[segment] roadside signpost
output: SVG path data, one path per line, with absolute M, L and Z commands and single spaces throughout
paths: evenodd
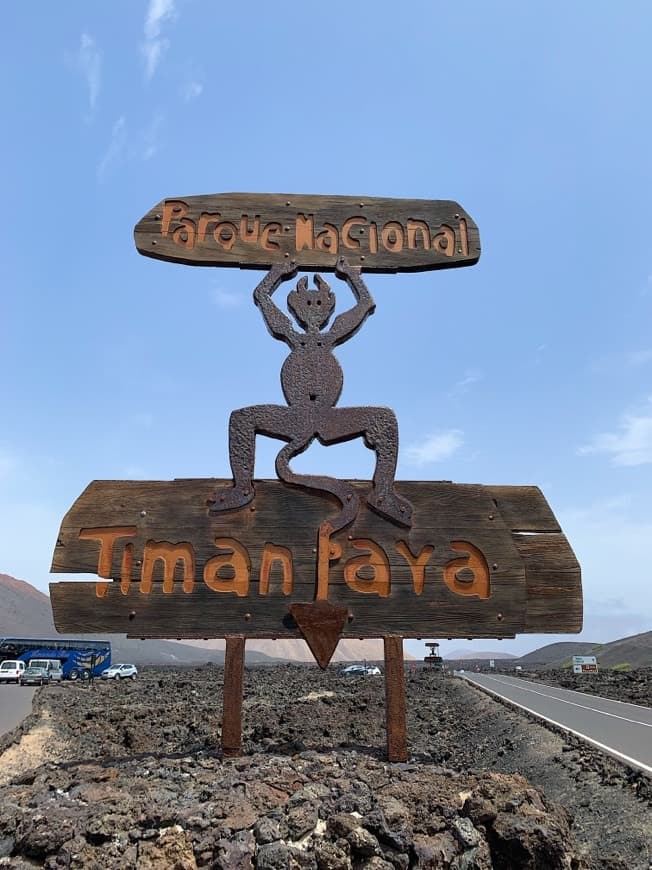
M 504 638 L 523 632 L 578 632 L 583 621 L 579 563 L 541 492 L 535 486 L 494 486 L 394 480 L 398 451 L 398 426 L 394 413 L 386 407 L 339 407 L 343 375 L 332 349 L 352 337 L 376 307 L 362 272 L 404 272 L 473 265 L 480 255 L 479 232 L 469 215 L 455 202 L 257 194 L 220 194 L 166 199 L 151 210 L 135 227 L 136 248 L 147 256 L 192 265 L 269 269 L 253 294 L 270 334 L 290 347 L 280 378 L 287 405 L 256 405 L 233 410 L 228 426 L 232 480 L 93 481 L 65 515 L 53 556 L 52 572 L 95 573 L 100 581 L 52 583 L 50 589 L 55 624 L 60 632 L 118 632 L 141 638 L 226 638 L 222 747 L 226 755 L 240 752 L 243 673 L 245 638 L 304 637 L 320 667 L 326 668 L 341 637 L 384 638 L 388 757 L 393 761 L 407 758 L 402 638 L 407 637 Z M 294 473 L 289 463 L 316 439 L 326 446 L 361 437 L 377 458 L 372 482 Z M 313 271 L 333 272 L 350 296 L 351 306 L 331 321 L 335 305 L 334 287 L 317 273 L 312 289 L 304 276 L 286 298 L 293 321 L 274 301 L 273 294 L 300 271 Z M 255 438 L 259 433 L 285 442 L 276 459 L 277 480 L 254 480 Z
M 439 653 L 439 644 L 436 642 L 426 642 L 425 646 L 429 648 L 429 653 L 424 658 L 424 662 L 427 667 L 433 668 L 441 671 L 443 667 L 443 660 Z
M 583 673 L 598 672 L 598 663 L 595 656 L 573 656 L 572 661 L 573 673 L 579 674 Z

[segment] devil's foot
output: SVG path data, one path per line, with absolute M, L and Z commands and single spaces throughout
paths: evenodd
M 412 505 L 406 500 L 393 491 L 387 492 L 378 492 L 374 490 L 367 498 L 367 504 L 374 510 L 381 515 L 401 525 L 410 527 L 412 523 Z
M 247 486 L 239 486 L 220 488 L 217 489 L 214 496 L 210 500 L 210 512 L 213 513 L 224 511 L 237 509 L 245 506 L 253 500 L 255 492 L 252 484 Z

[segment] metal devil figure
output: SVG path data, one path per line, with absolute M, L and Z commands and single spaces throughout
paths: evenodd
M 399 442 L 396 415 L 386 407 L 338 407 L 344 376 L 333 350 L 357 333 L 376 306 L 362 272 L 403 272 L 473 265 L 480 256 L 479 230 L 457 202 L 239 193 L 165 199 L 135 226 L 136 247 L 145 256 L 193 265 L 268 269 L 253 295 L 270 334 L 290 347 L 280 375 L 286 405 L 261 404 L 233 410 L 229 423 L 230 480 L 93 481 L 64 517 L 53 557 L 53 572 L 95 572 L 100 581 L 51 583 L 51 598 L 56 627 L 60 632 L 116 632 L 143 638 L 226 638 L 223 749 L 228 755 L 240 752 L 243 662 L 246 638 L 304 637 L 320 667 L 327 667 L 341 637 L 379 637 L 384 639 L 389 759 L 400 760 L 407 756 L 402 642 L 404 637 L 511 637 L 520 632 L 578 632 L 583 621 L 580 565 L 538 487 L 395 481 Z M 358 438 L 376 455 L 372 482 L 295 473 L 289 463 L 316 440 L 328 446 Z M 255 480 L 255 441 L 258 434 L 286 442 L 276 456 L 277 481 Z M 296 280 L 299 270 L 316 274 L 299 278 L 286 297 L 292 320 L 272 298 L 282 284 Z M 335 317 L 334 281 L 322 277 L 328 271 L 354 303 Z
M 277 474 L 282 481 L 332 493 L 343 505 L 340 514 L 328 522 L 332 533 L 350 524 L 358 512 L 359 502 L 355 489 L 346 482 L 330 478 L 294 474 L 289 467 L 289 460 L 307 449 L 316 437 L 325 446 L 361 437 L 376 454 L 376 468 L 371 492 L 365 502 L 382 516 L 400 525 L 411 526 L 412 506 L 394 491 L 394 477 L 398 454 L 398 427 L 395 415 L 389 408 L 336 408 L 343 386 L 342 370 L 332 350 L 357 332 L 376 306 L 358 268 L 350 267 L 342 257 L 336 263 L 336 277 L 346 280 L 356 299 L 356 305 L 336 318 L 331 327 L 325 331 L 335 307 L 335 295 L 319 273 L 315 277 L 315 289 L 308 288 L 308 278 L 302 278 L 288 297 L 288 305 L 302 331 L 297 331 L 290 320 L 274 303 L 272 295 L 281 282 L 296 275 L 298 266 L 292 261 L 274 266 L 253 293 L 271 335 L 289 345 L 291 351 L 282 368 L 281 383 L 288 406 L 262 405 L 243 408 L 231 414 L 229 430 L 230 460 L 234 478 L 234 487 L 217 490 L 213 511 L 241 508 L 254 498 L 253 478 L 255 435 L 259 433 L 288 442 L 275 459 Z

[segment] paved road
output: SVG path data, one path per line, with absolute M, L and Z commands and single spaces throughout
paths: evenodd
M 572 732 L 631 765 L 652 773 L 652 708 L 610 700 L 592 695 L 547 686 L 539 683 L 502 675 L 463 673 L 461 676 L 527 710 Z
M 0 684 L 0 736 L 15 728 L 32 710 L 32 700 L 36 687 L 27 686 L 23 687 L 13 684 Z

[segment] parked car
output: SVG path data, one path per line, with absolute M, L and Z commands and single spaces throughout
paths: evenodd
M 374 676 L 381 675 L 381 670 L 377 666 L 362 664 L 355 664 L 353 665 L 349 665 L 344 667 L 339 670 L 339 674 L 342 676 Z
M 102 672 L 100 676 L 104 679 L 114 679 L 118 680 L 128 678 L 135 680 L 137 678 L 138 672 L 136 666 L 133 664 L 119 663 L 121 664 L 115 664 Z
M 49 672 L 44 668 L 36 666 L 29 666 L 24 671 L 19 679 L 20 684 L 21 686 L 33 684 L 42 685 L 49 682 Z
M 42 668 L 47 672 L 49 681 L 52 682 L 56 681 L 58 682 L 63 679 L 63 674 L 61 662 L 55 659 L 30 659 L 27 667 L 38 667 Z
M 60 663 L 58 667 L 53 665 L 49 670 L 49 678 L 50 682 L 61 682 L 63 679 L 63 672 Z
M 18 684 L 22 675 L 25 670 L 25 662 L 18 660 L 5 660 L 0 663 L 0 682 L 14 682 Z

